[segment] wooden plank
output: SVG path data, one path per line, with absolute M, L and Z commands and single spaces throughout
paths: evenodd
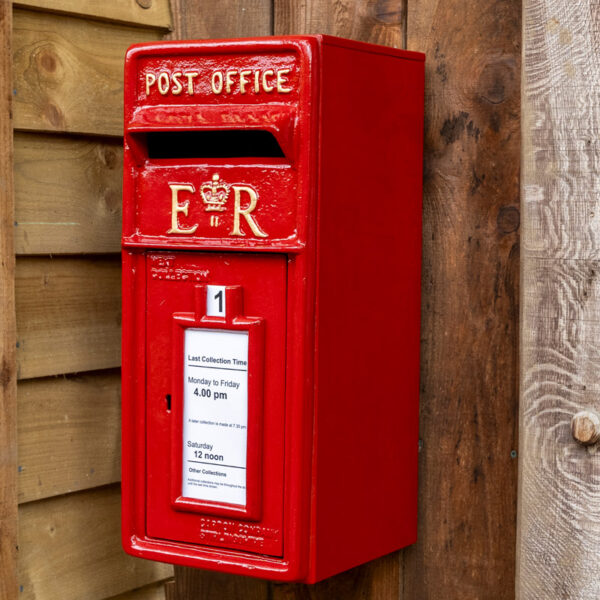
M 598 486 L 600 456 L 596 446 L 582 447 L 571 437 L 570 420 L 580 410 L 600 411 L 598 383 L 600 316 L 600 246 L 598 200 L 600 189 L 600 63 L 597 47 L 600 18 L 598 0 L 524 0 L 522 182 L 523 228 L 521 356 L 520 441 L 520 496 L 517 589 L 518 599 L 559 598 L 595 599 L 600 597 L 600 582 L 595 559 L 600 552 L 600 492 Z
M 169 4 L 169 0 L 112 0 L 108 2 L 98 2 L 98 0 L 17 0 L 13 3 L 15 7 L 35 9 L 57 13 L 135 25 L 165 29 L 170 29 L 171 23 Z
M 111 598 L 110 600 L 166 600 L 166 586 L 172 582 L 168 581 L 169 582 L 161 582 L 135 590 L 130 591 Z
M 176 567 L 174 589 L 169 592 L 174 600 L 219 600 L 223 598 L 242 598 L 272 600 L 288 600 L 304 598 L 315 600 L 338 598 L 346 600 L 373 598 L 396 598 L 400 589 L 401 563 L 402 557 L 397 553 L 382 558 L 312 586 L 292 584 L 270 584 L 264 581 Z M 405 18 L 405 0 L 369 3 L 356 0 L 345 0 L 334 4 L 314 1 L 300 3 L 289 0 L 274 0 L 274 32 L 278 35 L 310 33 L 327 33 L 367 41 L 402 47 Z M 181 18 L 192 24 L 198 12 L 193 10 L 193 3 L 188 2 L 183 17 L 174 9 L 174 21 L 176 25 Z M 242 31 L 235 30 L 235 35 L 260 35 L 260 28 L 266 16 L 254 25 L 250 21 Z M 223 37 L 229 34 L 217 26 L 209 33 L 213 37 Z M 197 35 L 195 30 L 185 29 L 185 36 L 190 37 Z M 232 1 L 229 7 L 232 13 L 237 9 Z M 184 5 L 183 0 L 179 0 L 179 12 Z
M 37 258 L 20 258 L 16 268 L 17 350 L 18 377 L 22 379 L 90 370 L 111 368 L 120 366 L 120 262 L 117 257 L 92 259 L 70 258 L 51 259 Z
M 133 558 L 122 552 L 120 541 L 120 493 L 117 485 L 22 505 L 19 510 L 19 600 L 35 600 L 43 598 L 59 598 L 63 600 L 95 600 L 109 597 L 170 577 L 173 567 L 160 563 Z
M 407 0 L 378 0 L 367 2 L 363 0 L 337 0 L 333 3 L 316 0 L 301 2 L 294 0 L 274 0 L 274 34 L 279 35 L 319 33 L 328 34 L 400 48 L 406 47 L 406 10 Z
M 210 39 L 257 36 L 263 36 L 272 34 L 272 13 L 271 0 L 205 0 L 200 4 L 190 0 L 171 0 L 173 20 L 173 31 L 170 37 L 174 39 Z
M 490 0 L 474 5 L 456 0 L 422 0 L 408 4 L 408 48 L 427 52 L 425 146 L 421 384 L 421 434 L 419 542 L 404 553 L 403 598 L 491 598 L 501 600 L 514 598 L 515 530 L 517 473 L 517 341 L 519 261 L 519 150 L 520 2 L 516 0 Z
M 15 244 L 17 254 L 103 253 L 120 251 L 122 181 L 122 143 L 114 140 L 91 139 L 21 133 L 15 133 L 15 150 L 14 168 L 15 186 Z
M 18 387 L 18 417 L 19 501 L 22 503 L 117 482 L 120 480 L 120 380 L 118 372 L 110 372 L 67 378 L 47 378 L 22 381 Z
M 17 455 L 16 412 L 16 362 L 15 349 L 16 331 L 14 285 L 15 267 L 13 238 L 12 234 L 14 215 L 13 190 L 13 160 L 11 92 L 12 86 L 11 48 L 12 34 L 12 9 L 10 1 L 6 0 L 0 2 L 0 211 L 0 313 L 2 317 L 0 341 L 1 376 L 0 411 L 0 599 L 15 600 L 17 595 Z
M 123 129 L 122 105 L 123 91 L 123 61 L 126 48 L 134 43 L 159 39 L 161 35 L 159 30 L 136 28 L 31 11 L 14 10 L 13 68 L 14 72 L 14 127 L 19 129 L 121 136 Z
M 178 39 L 242 37 L 268 35 L 272 34 L 272 11 L 271 0 L 207 0 L 200 5 L 192 0 L 172 0 L 173 24 L 174 29 L 171 38 Z M 242 598 L 250 600 L 268 600 L 270 587 L 267 582 L 245 577 L 238 577 L 183 567 L 175 567 L 175 582 L 168 591 L 168 600 L 202 600 L 230 598 Z
M 292 0 L 274 0 L 274 34 L 279 35 L 322 33 L 396 47 L 405 47 L 406 0 L 391 0 L 368 2 L 357 0 L 338 0 L 334 3 L 315 0 L 299 3 Z M 326 600 L 330 598 L 341 598 L 345 600 L 379 598 L 396 598 L 401 588 L 402 553 L 394 553 L 336 576 L 312 586 L 298 585 L 272 586 L 271 593 L 275 600 L 289 600 L 309 597 L 314 600 Z

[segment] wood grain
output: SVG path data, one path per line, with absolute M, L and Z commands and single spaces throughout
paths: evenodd
M 276 35 L 319 33 L 327 34 L 400 48 L 406 47 L 406 16 L 407 0 L 346 0 L 298 2 L 294 0 L 274 0 L 274 31 Z
M 16 420 L 16 362 L 15 349 L 16 331 L 14 286 L 15 266 L 13 238 L 12 234 L 14 215 L 13 190 L 13 155 L 11 106 L 12 90 L 11 42 L 12 38 L 12 9 L 10 1 L 4 0 L 0 2 L 0 212 L 0 312 L 2 319 L 0 330 L 1 389 L 0 398 L 0 597 L 4 600 L 15 600 L 17 596 L 17 447 Z
M 408 3 L 408 49 L 426 51 L 426 111 L 424 177 L 421 388 L 421 436 L 423 444 L 420 463 L 419 542 L 404 552 L 403 599 L 425 598 L 506 600 L 514 598 L 515 532 L 517 488 L 517 350 L 519 291 L 519 153 L 520 1 L 498 0 L 473 4 L 456 1 L 422 0 Z
M 19 501 L 22 503 L 117 482 L 120 480 L 120 378 L 118 372 L 89 374 L 79 377 L 46 378 L 22 381 L 18 387 L 18 413 Z
M 15 188 L 15 244 L 17 254 L 62 254 L 119 252 L 120 246 L 122 180 L 122 143 L 112 140 L 90 139 L 22 133 L 15 133 L 15 150 L 14 168 Z
M 74 258 L 20 258 L 16 268 L 17 348 L 18 377 L 22 379 L 116 367 L 120 366 L 120 262 L 118 257 L 92 259 Z
M 123 62 L 126 49 L 134 43 L 159 39 L 161 35 L 158 30 L 129 27 L 39 12 L 14 10 L 13 66 L 14 74 L 14 125 L 17 129 L 121 136 L 123 131 L 122 108 L 123 86 Z
M 111 598 L 110 600 L 166 600 L 166 586 L 170 585 L 171 581 L 166 582 L 161 582 L 135 590 L 130 591 Z
M 600 331 L 600 236 L 598 207 L 600 158 L 600 61 L 597 48 L 600 23 L 600 6 L 597 0 L 524 0 L 522 187 L 523 223 L 521 369 L 520 490 L 517 590 L 518 599 L 563 598 L 586 600 L 600 598 L 600 583 L 595 560 L 600 550 L 600 456 L 597 446 L 583 447 L 571 436 L 571 417 L 583 410 L 599 413 Z
M 212 39 L 257 36 L 272 35 L 272 11 L 271 0 L 203 0 L 202 4 L 190 0 L 171 0 L 171 6 L 173 17 L 173 31 L 170 39 Z
M 19 512 L 19 600 L 39 600 L 44 598 L 66 600 L 99 600 L 167 578 L 172 575 L 172 566 L 134 558 L 123 553 L 120 542 L 120 496 L 118 485 L 74 494 L 21 505 Z
M 12 3 L 16 7 L 37 9 L 62 14 L 72 14 L 77 16 L 143 26 L 170 30 L 171 24 L 169 5 L 169 0 L 151 0 L 145 3 L 134 0 L 113 0 L 100 2 L 96 0 L 18 0 Z M 142 4 L 150 4 L 146 9 Z
M 200 6 L 192 0 L 172 0 L 174 30 L 171 38 L 176 39 L 242 37 L 266 35 L 272 34 L 272 13 L 271 0 L 253 0 L 249 2 L 242 0 L 209 0 Z M 264 581 L 181 567 L 175 567 L 175 582 L 168 591 L 168 600 L 221 600 L 225 598 L 243 598 L 247 600 L 268 600 L 270 585 Z

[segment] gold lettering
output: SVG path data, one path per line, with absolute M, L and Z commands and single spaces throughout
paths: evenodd
M 214 94 L 221 94 L 223 87 L 223 75 L 221 71 L 217 71 L 213 73 L 211 80 L 211 84 L 212 90 Z
M 159 74 L 158 81 L 158 89 L 160 94 L 165 95 L 168 93 L 170 85 L 169 78 L 169 74 L 163 71 Z
M 256 207 L 258 196 L 256 192 L 252 187 L 240 185 L 233 185 L 234 195 L 234 204 L 233 227 L 230 235 L 241 236 L 245 236 L 245 233 L 240 230 L 240 215 L 243 215 L 248 225 L 256 237 L 268 237 L 268 235 L 261 230 L 251 214 Z M 250 197 L 250 201 L 247 207 L 243 209 L 241 207 L 241 195 L 243 191 Z
M 262 79 L 262 86 L 264 91 L 267 92 L 272 92 L 275 86 L 273 85 L 269 85 L 267 82 L 267 76 L 271 76 L 271 78 L 274 74 L 274 71 L 272 69 L 268 69 L 263 72 Z
M 292 88 L 285 88 L 283 84 L 288 83 L 288 79 L 283 76 L 286 75 L 292 70 L 288 69 L 282 69 L 277 71 L 277 91 L 281 93 L 290 93 L 292 90 Z
M 235 83 L 233 79 L 233 76 L 237 74 L 237 70 L 231 70 L 226 72 L 225 79 L 225 85 L 226 93 L 231 93 L 231 86 Z
M 211 215 L 210 218 L 210 226 L 215 227 L 217 227 L 219 224 L 219 215 Z
M 156 76 L 152 73 L 146 73 L 146 95 L 148 96 L 150 93 L 150 89 L 152 85 L 156 82 Z
M 177 71 L 172 74 L 172 80 L 175 85 L 174 86 L 172 90 L 172 94 L 174 95 L 178 95 L 182 92 L 183 88 L 183 87 L 179 79 L 182 75 L 181 71 Z
M 244 71 L 240 71 L 240 93 L 245 95 L 246 91 L 246 85 L 250 80 L 246 76 L 251 74 L 251 70 L 242 70 Z
M 171 202 L 172 206 L 171 223 L 171 227 L 167 232 L 167 234 L 175 233 L 184 234 L 192 234 L 196 231 L 198 224 L 193 225 L 192 227 L 186 228 L 180 227 L 178 220 L 178 214 L 182 212 L 184 216 L 188 216 L 189 199 L 181 204 L 179 203 L 178 194 L 181 191 L 186 191 L 192 193 L 196 192 L 194 186 L 190 184 L 168 184 L 172 192 Z
M 259 84 L 260 71 L 256 70 L 254 74 L 254 91 L 257 95 L 260 91 L 260 82 Z
M 188 94 L 190 95 L 194 95 L 193 80 L 194 78 L 198 76 L 198 72 L 193 71 L 189 71 L 184 74 L 187 79 L 188 85 Z

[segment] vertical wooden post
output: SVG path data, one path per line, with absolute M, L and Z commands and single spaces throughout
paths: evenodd
M 363 0 L 337 0 L 333 3 L 315 0 L 307 2 L 297 2 L 293 0 L 274 0 L 274 35 L 310 34 L 317 33 L 327 34 L 400 48 L 406 45 L 405 33 L 407 0 L 380 0 L 368 3 Z M 400 597 L 402 553 L 394 553 L 358 567 L 312 586 L 277 584 L 272 585 L 274 600 L 288 600 L 304 598 L 308 595 L 314 600 L 327 600 L 331 598 L 339 598 L 343 600 L 357 600 L 362 598 L 392 600 Z
M 600 336 L 600 176 L 600 58 L 598 54 L 599 6 L 597 0 L 524 0 L 522 183 L 523 229 L 523 304 L 521 333 L 520 490 L 517 597 L 522 600 L 549 598 L 595 599 L 600 597 L 598 562 L 600 551 L 600 454 L 596 445 L 585 447 L 572 438 L 571 417 L 583 410 L 600 413 L 600 358 L 598 347 Z
M 10 0 L 0 0 L 0 38 L 1 42 L 0 57 L 0 313 L 2 320 L 0 331 L 0 547 L 0 598 L 10 600 L 17 598 L 17 573 L 16 566 L 17 544 L 17 464 L 16 413 L 16 336 L 14 290 L 15 264 L 13 241 L 14 218 L 13 197 L 13 143 L 11 103 L 12 93 L 12 56 L 11 47 L 12 25 L 12 8 Z
M 191 0 L 171 0 L 174 27 L 171 39 L 212 39 L 241 37 L 272 35 L 272 0 L 206 0 L 201 3 Z M 267 600 L 269 596 L 269 584 L 265 581 L 175 566 L 175 581 L 167 589 L 168 600 L 222 600 L 237 598 L 248 600 Z
M 418 543 L 404 552 L 404 599 L 513 598 L 517 467 L 517 355 L 519 264 L 519 208 L 520 0 L 483 1 L 475 4 L 461 0 L 408 0 L 408 48 L 426 52 L 426 82 L 423 241 L 421 391 L 421 450 Z

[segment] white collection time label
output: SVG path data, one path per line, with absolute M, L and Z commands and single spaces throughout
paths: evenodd
M 189 328 L 185 330 L 184 355 L 183 460 L 182 495 L 189 498 L 242 505 L 246 504 L 247 434 L 248 420 L 248 333 L 226 330 Z

